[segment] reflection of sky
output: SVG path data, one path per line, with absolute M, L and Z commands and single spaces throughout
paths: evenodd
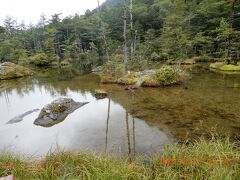
M 80 92 L 72 91 L 66 88 L 66 96 L 73 98 L 75 101 L 84 102 L 88 101 L 89 103 L 68 116 L 65 121 L 50 128 L 44 128 L 33 125 L 34 120 L 38 116 L 39 111 L 25 117 L 23 121 L 17 124 L 5 125 L 10 119 L 27 111 L 38 108 L 40 109 L 44 106 L 60 96 L 60 94 L 55 92 L 53 93 L 42 86 L 35 85 L 32 90 L 25 94 L 19 94 L 16 90 L 12 90 L 10 94 L 2 93 L 0 96 L 0 107 L 1 111 L 0 126 L 0 149 L 7 149 L 26 154 L 35 154 L 39 155 L 47 153 L 52 148 L 53 150 L 57 146 L 62 149 L 71 150 L 79 150 L 104 151 L 106 135 L 106 123 L 108 107 L 108 99 L 101 100 L 97 100 L 89 93 L 80 94 Z M 127 153 L 128 146 L 126 134 L 126 122 L 125 118 L 126 114 L 125 110 L 118 104 L 111 101 L 108 140 L 108 152 L 114 152 Z M 136 151 L 140 153 L 145 153 L 151 151 L 160 151 L 164 143 L 168 142 L 167 136 L 156 128 L 149 127 L 145 122 L 139 119 L 135 119 Z M 133 134 L 132 121 L 131 115 L 129 118 L 130 142 L 132 147 Z M 6 94 L 8 98 L 6 99 Z

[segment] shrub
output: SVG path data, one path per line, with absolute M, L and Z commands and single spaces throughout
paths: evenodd
M 35 65 L 38 66 L 48 66 L 50 62 L 50 61 L 49 59 L 45 53 L 40 53 L 35 55 L 31 57 L 30 58 L 30 62 Z
M 138 79 L 138 78 L 133 75 L 135 74 L 130 74 L 126 75 L 122 77 L 117 80 L 117 83 L 123 85 L 135 85 L 137 83 Z
M 177 68 L 169 66 L 163 66 L 163 67 L 156 71 L 156 77 L 161 85 L 167 86 L 168 85 L 180 83 L 184 81 L 187 75 L 182 69 Z
M 159 80 L 157 79 L 156 75 L 152 75 L 145 77 L 143 82 L 142 85 L 144 87 L 156 87 L 160 86 Z
M 123 64 L 119 64 L 111 61 L 109 61 L 103 66 L 103 70 L 101 74 L 100 73 L 101 82 L 104 83 L 116 83 L 118 78 L 122 77 L 125 73 L 125 69 Z

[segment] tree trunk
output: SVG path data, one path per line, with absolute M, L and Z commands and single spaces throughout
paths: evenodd
M 125 72 L 127 69 L 128 58 L 127 49 L 127 35 L 126 37 L 127 29 L 127 0 L 124 0 L 124 18 L 123 16 L 124 22 L 123 32 L 124 42 L 124 58 Z
M 102 24 L 102 21 L 101 12 L 99 0 L 97 0 L 98 2 L 98 8 L 100 19 L 100 26 L 102 33 L 104 41 L 104 44 L 106 56 L 108 61 L 111 59 L 109 57 L 108 46 L 106 37 L 106 33 L 104 28 Z
M 131 35 L 131 60 L 133 58 L 134 52 L 134 41 L 135 37 L 134 37 L 133 22 L 133 16 L 132 12 L 133 8 L 133 0 L 130 0 L 130 21 Z

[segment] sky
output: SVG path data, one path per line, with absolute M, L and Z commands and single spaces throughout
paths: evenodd
M 23 20 L 27 26 L 31 21 L 32 24 L 36 24 L 38 22 L 40 15 L 44 13 L 49 19 L 53 14 L 58 13 L 64 13 L 59 17 L 63 18 L 67 16 L 76 14 L 76 13 L 80 14 L 84 14 L 87 9 L 93 10 L 93 9 L 97 7 L 97 0 L 1 0 L 0 3 L 0 25 L 3 25 L 4 20 L 6 16 L 9 16 L 13 18 L 11 19 L 17 19 L 18 23 L 21 23 Z M 100 3 L 104 2 L 106 0 L 100 0 Z

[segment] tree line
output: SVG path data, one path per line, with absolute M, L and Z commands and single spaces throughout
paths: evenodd
M 208 56 L 224 58 L 230 62 L 236 62 L 240 56 L 240 0 L 134 0 L 108 0 L 93 11 L 87 10 L 83 16 L 77 14 L 61 19 L 61 14 L 55 14 L 48 20 L 44 14 L 40 16 L 38 24 L 34 25 L 31 24 L 27 26 L 23 23 L 18 23 L 10 17 L 6 17 L 4 21 L 4 25 L 0 27 L 0 61 L 29 62 L 32 56 L 41 55 L 48 58 L 46 64 L 56 60 L 71 59 L 83 59 L 97 57 L 101 57 L 109 59 L 112 54 L 120 53 L 124 54 L 125 60 L 133 60 L 150 59 L 156 61 L 160 61 L 170 59 L 181 59 L 194 56 Z M 100 2 L 96 1 L 96 5 Z

